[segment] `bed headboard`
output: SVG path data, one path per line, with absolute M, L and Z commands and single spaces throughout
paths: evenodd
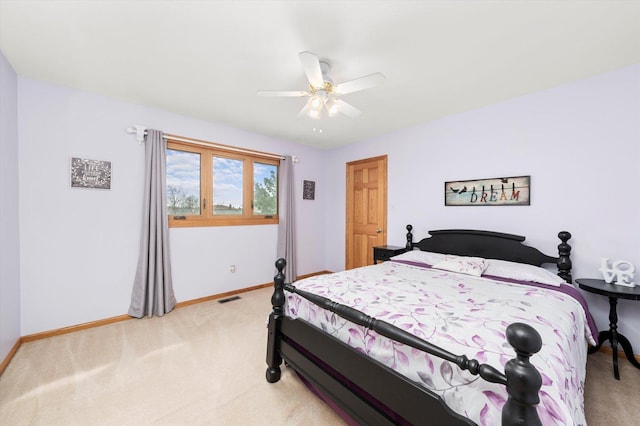
M 521 243 L 525 240 L 524 236 L 489 231 L 460 229 L 438 230 L 429 231 L 431 237 L 423 239 L 416 243 L 413 242 L 412 225 L 407 225 L 407 250 L 419 249 L 423 251 L 428 251 L 465 256 L 473 256 L 491 259 L 498 259 L 540 266 L 546 263 L 555 263 L 558 268 L 558 275 L 570 283 L 572 279 L 571 274 L 570 245 L 566 242 L 572 237 L 569 232 L 563 231 L 558 234 L 561 243 L 558 247 L 558 257 L 549 256 L 535 248 Z

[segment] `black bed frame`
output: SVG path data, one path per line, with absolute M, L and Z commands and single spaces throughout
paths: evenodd
M 266 378 L 269 383 L 277 382 L 281 375 L 281 364 L 283 360 L 308 382 L 325 398 L 329 399 L 358 424 L 375 425 L 409 424 L 420 425 L 470 425 L 472 421 L 454 412 L 435 394 L 352 348 L 301 319 L 292 319 L 284 315 L 285 290 L 296 294 L 352 322 L 369 328 L 384 336 L 454 363 L 459 367 L 488 381 L 505 385 L 509 396 L 502 412 L 502 425 L 541 425 L 535 406 L 539 403 L 538 392 L 541 386 L 541 375 L 529 361 L 529 357 L 541 349 L 542 343 L 540 335 L 531 326 L 521 323 L 511 324 L 506 331 L 507 340 L 515 350 L 517 356 L 508 362 L 503 373 L 488 365 L 462 355 L 456 355 L 389 324 L 349 307 L 301 290 L 285 282 L 283 270 L 287 262 L 281 258 L 276 261 L 277 274 L 274 278 L 274 292 L 271 299 L 273 309 L 268 322 L 267 365 Z M 407 225 L 407 250 L 419 249 L 425 251 L 507 260 L 536 265 L 556 262 L 561 277 L 571 283 L 570 233 L 564 231 L 557 234 L 561 241 L 558 257 L 548 256 L 536 249 L 522 244 L 526 237 L 495 232 L 472 230 L 441 230 L 428 232 L 432 236 L 413 244 L 412 225 Z

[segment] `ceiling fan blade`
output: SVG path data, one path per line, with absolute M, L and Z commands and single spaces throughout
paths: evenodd
M 299 57 L 305 73 L 310 84 L 315 88 L 324 88 L 324 80 L 321 69 L 320 62 L 317 56 L 310 52 L 305 51 L 299 53 Z
M 300 118 L 306 115 L 310 109 L 309 102 L 307 102 L 299 112 L 297 115 L 297 118 Z
M 310 95 L 307 91 L 287 91 L 265 90 L 260 90 L 255 93 L 259 96 L 285 97 L 301 97 Z
M 361 115 L 361 111 L 355 107 L 348 103 L 340 99 L 339 98 L 336 102 L 338 109 L 339 112 L 352 118 Z
M 385 77 L 382 73 L 374 73 L 363 77 L 344 82 L 334 86 L 334 92 L 341 94 L 346 94 L 370 88 L 376 86 L 380 84 L 384 81 Z

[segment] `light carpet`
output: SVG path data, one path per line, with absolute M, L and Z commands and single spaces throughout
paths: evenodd
M 308 390 L 291 371 L 283 367 L 282 379 L 274 385 L 265 381 L 266 361 L 266 321 L 270 308 L 271 288 L 242 293 L 240 299 L 222 304 L 212 301 L 186 306 L 162 317 L 131 320 L 23 344 L 0 378 L 0 424 L 6 425 L 343 425 L 342 421 L 331 409 Z M 614 381 L 610 355 L 598 353 L 589 356 L 585 398 L 586 416 L 590 425 L 632 425 L 640 415 L 640 371 L 624 360 L 620 362 L 622 380 Z

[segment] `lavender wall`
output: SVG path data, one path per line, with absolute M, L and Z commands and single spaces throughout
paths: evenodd
M 4 359 L 20 337 L 20 253 L 19 214 L 18 168 L 19 161 L 18 152 L 17 99 L 17 75 L 4 56 L 0 51 L 0 191 L 2 195 L 0 201 L 0 362 Z
M 313 202 L 302 202 L 302 180 L 321 180 L 324 152 L 312 148 L 133 104 L 123 102 L 18 76 L 20 151 L 20 176 L 22 307 L 22 335 L 29 334 L 125 314 L 128 309 L 137 260 L 140 229 L 144 146 L 124 131 L 136 123 L 175 134 L 268 152 L 297 155 L 301 161 L 295 167 L 298 241 L 322 241 L 323 231 L 315 225 L 322 221 L 324 201 L 320 192 Z M 178 302 L 270 282 L 275 273 L 277 227 L 273 225 L 172 229 L 170 234 L 174 287 Z M 112 190 L 70 189 L 69 166 L 71 156 L 111 161 L 113 168 Z M 299 244 L 298 273 L 303 274 L 324 269 L 322 245 Z M 229 272 L 232 264 L 236 265 L 236 273 Z
M 399 131 L 329 152 L 324 183 L 335 191 L 334 203 L 328 204 L 325 227 L 328 235 L 325 253 L 328 269 L 336 270 L 344 268 L 344 184 L 345 162 L 384 154 L 388 154 L 388 244 L 404 245 L 407 222 L 414 225 L 416 238 L 426 237 L 428 229 L 451 228 L 477 228 L 527 235 L 527 241 L 553 254 L 559 241 L 555 237 L 559 230 L 569 230 L 572 234 L 574 277 L 601 277 L 598 268 L 602 257 L 630 260 L 640 270 L 640 200 L 635 189 L 640 181 L 640 64 L 605 74 Z M 444 207 L 443 202 L 443 181 L 519 175 L 531 175 L 532 195 L 531 207 Z M 640 353 L 640 303 L 623 299 L 618 305 L 620 331 L 632 341 L 636 353 Z M 608 327 L 608 300 L 604 297 L 586 294 L 600 330 Z M 640 271 L 635 280 L 640 284 Z
M 301 159 L 295 171 L 300 274 L 344 267 L 345 162 L 383 154 L 389 155 L 389 244 L 404 244 L 404 224 L 413 223 L 418 238 L 426 235 L 427 229 L 469 227 L 525 234 L 529 242 L 552 254 L 557 248 L 556 232 L 566 229 L 573 233 L 574 277 L 598 277 L 599 258 L 628 259 L 640 268 L 640 239 L 636 218 L 640 217 L 640 202 L 628 188 L 640 180 L 640 133 L 636 124 L 640 108 L 640 64 L 606 74 L 410 128 L 339 149 L 327 152 L 161 111 L 18 77 L 20 239 L 12 247 L 21 246 L 22 335 L 30 334 L 122 314 L 127 310 L 137 255 L 144 147 L 124 130 L 137 123 L 186 136 L 266 151 L 295 154 Z M 270 281 L 274 272 L 276 226 L 174 229 L 170 232 L 177 299 L 186 300 Z M 443 207 L 443 181 L 524 174 L 532 176 L 532 205 L 527 207 Z M 113 161 L 113 190 L 107 191 L 70 189 L 68 170 L 71 155 Z M 635 301 L 620 301 L 620 328 L 640 350 L 640 331 L 634 328 L 640 317 Z M 607 326 L 607 299 L 589 294 L 588 299 L 601 329 Z M 301 184 L 303 179 L 317 181 L 316 201 L 301 201 Z M 3 111 L 2 124 L 14 122 Z M 237 265 L 237 274 L 229 273 L 229 264 Z M 332 193 L 330 202 L 322 195 Z M 7 147 L 15 151 L 17 142 Z

